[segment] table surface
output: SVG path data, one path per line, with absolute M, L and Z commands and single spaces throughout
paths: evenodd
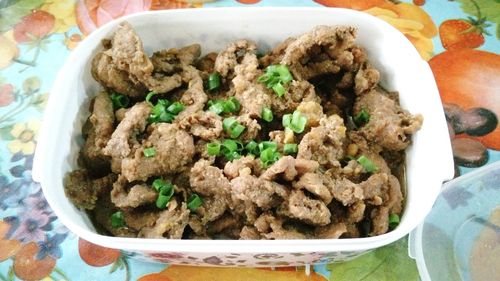
M 271 280 L 418 280 L 418 272 L 414 261 L 407 255 L 407 238 L 346 263 L 316 266 L 309 276 L 305 275 L 304 268 L 260 269 L 203 268 L 150 264 L 133 260 L 112 249 L 99 249 L 100 256 L 88 255 L 96 246 L 83 243 L 63 226 L 47 205 L 38 183 L 32 181 L 31 172 L 37 132 L 51 85 L 57 72 L 72 49 L 97 27 L 117 17 L 140 11 L 191 7 L 254 6 L 322 6 L 351 8 L 364 11 L 381 18 L 397 28 L 414 44 L 424 59 L 428 60 L 436 76 L 443 101 L 449 104 L 456 104 L 468 112 L 495 113 L 487 115 L 494 120 L 500 113 L 500 55 L 500 2 L 495 0 L 428 0 L 398 1 L 376 0 L 358 1 L 346 0 L 288 1 L 270 0 L 254 1 L 250 0 L 203 1 L 144 0 L 87 0 L 79 2 L 71 0 L 2 0 L 0 4 L 0 280 L 171 280 Z M 487 161 L 468 165 L 482 166 L 500 159 L 500 130 L 498 126 L 493 131 L 475 139 L 471 146 L 487 147 Z M 460 142 L 462 138 L 472 139 L 475 132 L 467 131 L 454 136 L 454 142 Z M 472 168 L 459 167 L 460 173 L 468 173 Z M 456 158 L 464 153 L 462 148 L 454 151 Z

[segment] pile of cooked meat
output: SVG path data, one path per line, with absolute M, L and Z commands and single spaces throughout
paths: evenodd
M 413 115 L 400 107 L 397 92 L 389 92 L 378 86 L 380 73 L 371 66 L 365 51 L 355 43 L 356 28 L 343 26 L 319 26 L 307 33 L 286 40 L 264 54 L 252 40 L 240 40 L 230 44 L 223 51 L 202 56 L 200 44 L 157 51 L 150 56 L 145 52 L 141 40 L 129 23 L 121 23 L 111 39 L 102 41 L 103 49 L 92 59 L 92 75 L 104 88 L 90 101 L 90 115 L 82 128 L 84 143 L 79 156 L 79 169 L 67 173 L 64 182 L 66 195 L 78 207 L 86 210 L 100 232 L 116 236 L 181 239 L 296 239 L 357 238 L 383 234 L 397 226 L 403 209 L 404 191 L 404 151 L 411 141 L 411 135 L 420 129 L 423 121 L 421 115 Z

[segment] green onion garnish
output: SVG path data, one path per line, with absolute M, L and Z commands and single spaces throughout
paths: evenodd
M 145 148 L 143 151 L 144 156 L 149 158 L 150 157 L 154 157 L 156 154 L 156 149 L 153 147 L 149 147 L 151 148 Z
M 378 168 L 370 159 L 363 155 L 361 155 L 357 160 L 358 163 L 362 166 L 363 166 L 364 170 L 369 173 L 376 171 Z
M 118 212 L 113 213 L 110 218 L 111 222 L 111 226 L 114 228 L 120 228 L 126 225 L 124 220 L 123 213 L 120 211 L 116 211 Z
M 196 210 L 199 207 L 203 204 L 203 200 L 202 199 L 199 195 L 195 194 L 192 194 L 189 198 L 188 200 L 187 207 L 192 211 Z
M 213 143 L 208 143 L 206 144 L 207 150 L 208 155 L 213 156 L 217 156 L 219 155 L 221 146 L 220 143 L 212 142 Z
M 288 155 L 292 154 L 296 154 L 298 151 L 298 145 L 296 144 L 284 144 L 283 152 Z
M 208 83 L 207 88 L 210 92 L 219 88 L 221 84 L 221 77 L 219 73 L 215 72 L 213 73 L 211 73 L 208 78 Z
M 258 144 L 254 141 L 253 140 L 246 144 L 245 149 L 248 153 L 254 155 L 258 155 L 259 153 Z
M 221 149 L 222 154 L 224 155 L 227 160 L 232 161 L 232 160 L 240 158 L 241 156 L 240 152 L 241 152 L 243 145 L 241 142 L 229 139 L 227 139 L 223 141 Z
M 182 103 L 178 102 L 171 103 L 171 102 L 165 99 L 158 99 L 157 104 L 153 106 L 148 121 L 151 123 L 156 123 L 160 122 L 171 123 L 175 119 L 176 115 L 182 111 L 185 107 Z M 150 92 L 147 96 L 152 96 L 154 92 Z M 146 98 L 147 102 L 151 104 L 149 100 Z
M 271 164 L 272 164 L 278 160 L 280 159 L 281 155 L 279 152 L 277 152 L 275 147 L 268 147 L 260 152 L 260 159 L 264 167 L 266 167 Z
M 174 186 L 169 182 L 167 182 L 161 179 L 156 179 L 153 183 L 153 188 L 154 188 L 159 192 L 158 195 L 156 202 L 156 206 L 161 209 L 167 208 L 166 207 L 168 203 L 171 199 L 174 194 Z
M 285 94 L 286 90 L 284 86 L 293 80 L 291 73 L 285 65 L 271 65 L 266 68 L 266 73 L 259 77 L 258 81 L 265 84 L 267 88 L 271 88 L 279 97 L 283 96 Z
M 398 215 L 396 214 L 390 214 L 389 217 L 389 227 L 390 229 L 394 229 L 399 225 L 400 221 L 400 219 Z
M 231 117 L 229 118 L 225 118 L 223 121 L 223 128 L 226 133 L 232 138 L 238 138 L 242 133 L 245 129 L 245 127 L 238 122 L 235 118 Z
M 271 122 L 273 119 L 273 114 L 271 110 L 272 109 L 270 109 L 266 107 L 262 108 L 262 114 L 261 112 L 262 118 L 263 120 L 267 122 Z
M 124 95 L 113 92 L 110 97 L 113 104 L 113 107 L 115 110 L 121 108 L 125 108 L 129 105 L 130 101 L 128 97 Z
M 273 148 L 271 149 L 277 150 L 277 143 L 276 143 L 272 141 L 263 141 L 257 145 L 260 151 L 262 151 L 268 148 Z
M 359 126 L 368 122 L 369 122 L 370 118 L 370 114 L 364 109 L 360 109 L 362 110 L 354 117 L 354 122 Z
M 232 97 L 227 100 L 212 100 L 208 101 L 207 106 L 208 104 L 208 110 L 213 112 L 219 115 L 222 113 L 231 113 L 238 112 L 240 109 L 240 104 L 239 102 L 236 98 Z
M 282 119 L 282 123 L 283 127 L 288 128 L 295 132 L 296 133 L 302 133 L 304 130 L 307 123 L 307 117 L 301 114 L 300 111 L 296 110 L 292 114 L 288 114 L 284 115 Z
M 181 112 L 185 108 L 183 104 L 179 102 L 173 102 L 167 109 L 167 111 L 175 115 L 176 115 Z
M 145 99 L 145 100 L 150 106 L 154 106 L 152 102 L 151 103 L 151 99 L 154 95 L 158 94 L 156 92 L 152 91 L 150 92 L 149 92 Z

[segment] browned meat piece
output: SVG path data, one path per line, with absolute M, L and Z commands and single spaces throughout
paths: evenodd
M 362 94 L 370 91 L 376 87 L 378 83 L 380 78 L 380 74 L 377 70 L 366 64 L 356 73 L 354 80 L 354 90 L 357 95 L 361 95 Z
M 320 119 L 325 117 L 322 106 L 318 102 L 314 101 L 302 101 L 297 108 L 297 110 L 301 112 L 303 115 L 307 117 L 307 122 L 306 127 L 310 128 L 313 127 L 320 125 Z
M 359 184 L 363 191 L 364 197 L 367 199 L 371 199 L 373 204 L 380 205 L 374 202 L 382 203 L 383 199 L 388 191 L 389 186 L 388 179 L 388 175 L 384 173 L 375 174 L 370 176 L 367 180 Z
M 289 230 L 283 228 L 283 220 L 275 217 L 271 213 L 267 212 L 259 216 L 255 222 L 254 225 L 257 231 L 261 233 L 264 238 L 269 239 L 305 239 L 307 236 L 295 230 Z
M 321 226 L 316 228 L 315 231 L 315 235 L 317 238 L 324 239 L 336 239 L 340 238 L 340 236 L 346 232 L 347 232 L 347 228 L 345 224 L 343 223 L 333 223 L 326 226 Z
M 261 129 L 261 127 L 256 119 L 252 119 L 248 114 L 244 114 L 239 116 L 236 119 L 239 123 L 245 127 L 245 129 L 241 135 L 239 137 L 240 140 L 245 141 L 249 141 L 255 139 L 258 135 Z
M 264 67 L 266 67 L 273 64 L 279 64 L 282 59 L 283 56 L 288 45 L 296 40 L 296 38 L 292 37 L 286 39 L 285 40 L 274 47 L 274 49 L 269 53 L 260 58 L 259 63 Z
M 224 174 L 229 178 L 227 179 L 232 179 L 242 175 L 248 175 L 252 174 L 259 175 L 261 168 L 260 161 L 255 159 L 254 155 L 248 155 L 232 161 L 227 162 L 224 168 Z
M 208 100 L 208 96 L 204 91 L 203 80 L 198 70 L 191 66 L 185 66 L 182 75 L 182 80 L 188 83 L 188 89 L 181 95 L 180 102 L 186 106 L 184 110 L 178 114 L 177 118 L 179 121 L 196 112 L 202 111 L 205 105 Z
M 187 226 L 189 219 L 189 211 L 184 202 L 180 207 L 174 198 L 169 203 L 166 210 L 162 211 L 159 217 L 156 221 L 154 226 L 150 227 L 143 227 L 139 234 L 139 237 L 150 238 L 162 238 L 177 239 L 181 239 L 185 228 Z
M 154 66 L 144 50 L 142 42 L 131 26 L 125 22 L 118 26 L 111 43 L 111 48 L 105 51 L 104 53 L 112 58 L 112 60 L 117 69 L 128 73 L 129 78 L 132 82 L 137 84 L 142 83 L 150 90 L 160 93 L 165 93 L 182 85 L 181 77 L 178 73 L 171 76 L 166 76 L 158 72 L 153 74 Z
M 135 82 L 142 81 L 146 81 L 148 76 L 150 77 L 154 69 L 153 65 L 146 54 L 145 54 L 142 42 L 129 23 L 123 22 L 117 28 L 111 42 L 111 49 L 107 50 L 106 54 L 110 55 L 116 65 L 120 70 L 128 72 L 131 80 Z
M 133 228 L 128 226 L 117 228 L 113 227 L 111 223 L 111 218 L 112 214 L 118 211 L 115 206 L 110 202 L 109 192 L 100 198 L 94 209 L 90 211 L 96 223 L 99 227 L 99 229 L 102 229 L 115 236 L 122 237 L 137 237 L 138 231 Z
M 365 198 L 364 196 L 363 189 L 360 185 L 356 184 L 345 178 L 340 178 L 332 181 L 327 181 L 330 191 L 334 198 L 345 206 L 352 204 L 356 202 Z
M 293 190 L 286 203 L 280 206 L 277 211 L 278 214 L 297 219 L 305 222 L 312 225 L 318 225 L 322 226 L 330 223 L 331 214 L 325 203 L 319 200 L 312 199 L 306 196 L 302 190 Z
M 91 72 L 95 80 L 105 87 L 121 94 L 136 98 L 145 96 L 147 90 L 145 86 L 140 83 L 135 83 L 130 80 L 128 73 L 117 68 L 111 56 L 103 52 L 98 52 L 92 61 Z
M 216 114 L 212 112 L 208 111 L 198 111 L 178 121 L 180 128 L 184 130 L 188 131 L 193 135 L 207 141 L 213 140 L 219 138 L 223 130 L 222 125 L 222 118 Z
M 216 59 L 218 54 L 215 52 L 211 52 L 202 57 L 198 60 L 197 65 L 196 67 L 201 71 L 208 73 L 210 73 L 214 72 L 214 68 L 215 62 Z
M 321 165 L 329 167 L 333 167 L 338 165 L 338 160 L 343 158 L 344 154 L 343 146 L 346 135 L 346 127 L 344 126 L 342 118 L 337 115 L 332 115 L 327 118 L 320 118 L 320 126 L 312 128 L 302 139 L 299 145 L 298 150 L 297 158 L 317 161 Z
M 147 103 L 143 102 L 135 104 L 125 115 L 125 118 L 121 121 L 115 130 L 103 151 L 104 154 L 113 157 L 111 158 L 121 159 L 130 155 L 139 145 L 135 135 L 144 131 L 147 124 L 147 119 L 151 111 L 151 107 Z
M 235 92 L 235 96 L 241 105 L 241 114 L 247 114 L 253 118 L 260 118 L 264 107 L 270 107 L 271 101 L 271 95 L 275 95 L 261 83 L 257 82 L 257 78 L 262 75 L 262 71 L 258 70 L 258 61 L 255 54 L 246 54 L 239 65 L 235 67 L 235 76 L 232 80 L 232 84 Z
M 162 50 L 154 53 L 151 59 L 155 71 L 158 71 L 167 74 L 173 74 L 182 71 L 182 65 L 192 65 L 196 59 L 200 56 L 201 50 L 201 46 L 198 44 L 192 44 L 179 49 L 173 48 L 166 50 Z
M 280 64 L 289 65 L 290 70 L 297 80 L 307 80 L 314 77 L 330 73 L 337 73 L 341 70 L 341 66 L 346 67 L 346 61 L 344 57 L 343 52 L 353 46 L 356 30 L 350 27 L 317 26 L 311 31 L 300 36 L 294 41 L 290 43 L 286 49 Z
M 411 143 L 410 135 L 419 130 L 422 124 L 423 120 L 421 115 L 412 115 L 407 111 L 401 108 L 396 102 L 380 91 L 372 91 L 359 97 L 356 102 L 354 108 L 354 114 L 358 114 L 363 109 L 367 111 L 370 115 L 369 122 L 362 127 L 360 131 L 366 139 L 376 143 L 388 150 L 403 150 Z
M 113 185 L 113 188 L 111 192 L 111 200 L 113 204 L 120 208 L 135 208 L 139 206 L 155 202 L 158 196 L 158 194 L 155 190 L 148 186 L 144 184 L 136 184 L 129 188 L 127 188 L 128 183 L 126 178 L 120 175 L 117 180 Z
M 73 204 L 80 208 L 89 209 L 93 209 L 95 206 L 97 201 L 101 195 L 107 192 L 111 189 L 112 183 L 116 177 L 114 174 L 110 174 L 104 177 L 96 179 L 91 179 L 87 171 L 85 170 L 76 170 L 66 174 L 64 181 L 64 188 L 66 196 L 70 199 Z
M 288 181 L 292 181 L 298 174 L 295 168 L 295 159 L 291 156 L 284 156 L 267 169 L 261 176 L 264 180 L 275 180 L 278 176 L 282 176 L 284 180 Z
M 122 210 L 125 223 L 128 228 L 131 228 L 138 232 L 145 227 L 149 227 L 153 226 L 156 221 L 159 217 L 161 210 L 145 210 L 126 208 Z
M 364 218 L 364 214 L 366 207 L 366 206 L 363 201 L 357 201 L 348 207 L 347 221 L 351 223 L 355 223 L 359 222 Z
M 293 183 L 293 186 L 298 189 L 302 189 L 303 188 L 315 195 L 320 199 L 327 204 L 331 202 L 333 197 L 329 190 L 324 184 L 324 176 L 320 174 L 316 173 L 306 173 L 302 175 L 298 181 Z
M 191 214 L 189 217 L 188 225 L 193 231 L 196 235 L 197 237 L 201 237 L 208 238 L 208 234 L 206 232 L 206 228 L 204 223 L 202 223 L 201 219 L 196 215 Z
M 96 134 L 95 130 L 92 125 L 91 128 L 83 146 L 80 152 L 80 158 L 81 164 L 91 172 L 93 176 L 103 176 L 110 172 L 110 157 L 103 155 L 103 148 L 96 146 Z
M 219 195 L 209 196 L 203 197 L 203 202 L 201 206 L 195 210 L 195 213 L 199 215 L 201 221 L 204 225 L 208 223 L 217 219 L 222 216 L 228 207 L 226 198 Z
M 129 110 L 128 108 L 121 108 L 115 111 L 116 122 L 117 120 L 117 122 L 121 122 L 125 117 L 126 112 L 130 111 Z
M 399 181 L 395 176 L 391 175 L 389 175 L 389 184 L 388 199 L 385 200 L 384 205 L 388 207 L 390 212 L 392 213 L 399 214 L 402 212 L 402 208 L 403 196 L 401 188 Z
M 190 179 L 190 184 L 193 190 L 198 193 L 202 195 L 208 196 L 215 195 L 224 195 L 230 193 L 231 187 L 229 180 L 225 177 L 221 169 L 211 165 L 209 161 L 202 159 L 195 163 L 191 170 Z
M 374 236 L 375 235 L 379 235 L 383 234 L 387 232 L 389 228 L 389 208 L 383 206 L 372 210 L 371 214 L 372 224 L 372 228 L 370 234 L 370 235 Z
M 248 201 L 252 202 L 262 209 L 265 210 L 275 207 L 280 204 L 289 193 L 286 187 L 275 182 L 268 181 L 249 175 L 241 175 L 231 180 L 231 194 L 234 200 Z
M 320 102 L 320 98 L 317 96 L 313 85 L 306 81 L 296 81 L 294 80 L 288 85 L 286 93 L 282 97 L 278 97 L 274 92 L 270 93 L 269 96 L 271 99 L 271 105 L 274 115 L 278 117 L 282 117 L 283 115 L 294 111 L 299 106 L 301 102 Z
M 239 40 L 235 42 L 230 44 L 229 44 L 227 48 L 223 51 L 219 53 L 216 59 L 214 68 L 216 72 L 220 73 L 224 77 L 230 77 L 234 73 L 234 69 L 239 63 L 243 57 L 247 54 L 254 54 L 257 49 L 255 43 L 247 40 Z
M 177 125 L 165 123 L 157 123 L 151 125 L 152 131 L 151 135 L 142 143 L 142 147 L 136 150 L 133 156 L 123 159 L 122 164 L 122 173 L 129 181 L 138 180 L 145 180 L 152 176 L 159 176 L 165 174 L 173 173 L 181 171 L 187 164 L 191 162 L 195 152 L 193 137 L 185 131 L 179 129 Z M 145 147 L 154 147 L 157 153 L 152 157 L 146 157 L 143 152 Z
M 241 231 L 239 236 L 241 240 L 260 240 L 261 238 L 259 233 L 255 227 L 251 226 L 244 226 Z
M 358 151 L 357 154 L 358 156 L 363 155 L 369 159 L 374 163 L 377 168 L 376 173 L 385 173 L 390 174 L 391 172 L 390 168 L 389 168 L 387 163 L 384 159 L 379 153 L 380 153 L 382 149 L 379 145 L 373 144 L 373 143 L 369 145 L 367 141 L 363 136 L 361 132 L 357 131 L 351 131 L 348 135 L 352 143 L 355 144 Z M 351 168 L 355 169 L 359 166 L 355 162 L 351 164 Z M 348 174 L 349 171 L 345 169 L 347 167 L 344 167 L 344 173 Z M 351 155 L 352 157 L 357 156 L 355 155 Z
M 319 168 L 319 164 L 317 162 L 309 160 L 301 159 L 295 159 L 295 168 L 297 171 L 298 175 L 300 175 L 304 174 L 308 172 L 314 172 Z
M 96 135 L 95 143 L 97 147 L 104 148 L 109 140 L 114 130 L 114 122 L 115 120 L 113 108 L 113 104 L 109 96 L 105 91 L 101 91 L 96 97 L 93 104 L 93 110 L 91 115 L 89 119 L 93 126 L 95 131 Z
M 230 214 L 226 214 L 209 224 L 208 227 L 207 232 L 210 234 L 216 234 L 224 232 L 224 234 L 230 234 L 230 236 L 234 236 L 231 233 L 234 228 L 238 229 L 237 233 L 239 233 L 235 236 L 238 236 L 240 231 L 242 227 L 242 223 L 239 217 L 236 217 Z M 235 238 L 237 237 L 232 237 Z

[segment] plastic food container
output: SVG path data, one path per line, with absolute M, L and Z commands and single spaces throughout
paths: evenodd
M 341 261 L 353 258 L 367 251 L 390 243 L 406 235 L 422 221 L 431 208 L 438 194 L 443 181 L 451 178 L 453 174 L 453 162 L 447 127 L 437 88 L 430 68 L 407 39 L 398 31 L 388 24 L 370 15 L 348 9 L 297 8 L 217 8 L 206 9 L 157 11 L 131 15 L 109 23 L 94 32 L 82 42 L 71 54 L 57 77 L 52 89 L 38 142 L 33 171 L 33 178 L 41 184 L 45 195 L 54 212 L 69 229 L 86 240 L 107 247 L 121 249 L 139 258 L 151 261 L 197 265 L 245 266 L 282 266 Z M 366 48 L 371 61 L 381 73 L 381 83 L 386 89 L 399 91 L 402 106 L 413 113 L 421 113 L 424 117 L 423 127 L 413 138 L 413 144 L 407 150 L 407 187 L 405 209 L 399 227 L 393 231 L 380 236 L 354 239 L 255 241 L 221 240 L 180 240 L 125 238 L 111 237 L 98 234 L 85 213 L 74 207 L 64 194 L 63 179 L 65 173 L 77 167 L 76 160 L 81 141 L 79 133 L 86 117 L 89 100 L 99 91 L 100 87 L 90 75 L 91 59 L 100 48 L 101 39 L 110 37 L 118 24 L 126 20 L 133 26 L 143 41 L 147 52 L 168 47 L 178 47 L 196 42 L 201 43 L 203 52 L 221 50 L 230 42 L 242 38 L 254 39 L 262 49 L 273 46 L 290 36 L 296 36 L 309 30 L 318 25 L 350 25 L 358 28 L 357 43 Z
M 433 280 L 448 281 L 462 280 L 467 281 L 500 280 L 500 162 L 496 162 L 446 183 L 432 210 L 421 225 L 411 233 L 409 247 L 411 256 L 416 259 L 419 272 L 423 281 Z

